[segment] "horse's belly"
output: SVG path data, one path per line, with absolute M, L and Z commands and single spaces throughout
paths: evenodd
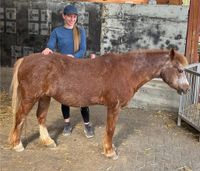
M 97 104 L 102 104 L 101 99 L 99 97 L 95 96 L 86 96 L 78 94 L 73 94 L 69 93 L 65 95 L 61 94 L 63 95 L 59 96 L 57 95 L 53 97 L 56 100 L 62 104 L 74 107 L 81 107 Z

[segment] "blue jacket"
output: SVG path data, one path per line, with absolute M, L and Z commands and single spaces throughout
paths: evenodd
M 79 28 L 80 32 L 80 45 L 79 49 L 75 54 L 74 51 L 74 47 L 73 30 L 71 29 L 65 28 L 64 26 L 60 26 L 56 28 L 51 32 L 51 33 L 47 46 L 49 48 L 52 50 L 58 49 L 59 52 L 63 54 L 71 54 L 75 56 L 77 58 L 81 58 L 85 55 L 86 49 L 86 36 L 84 28 Z

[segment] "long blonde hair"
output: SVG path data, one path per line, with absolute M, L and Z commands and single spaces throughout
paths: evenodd
M 73 28 L 73 32 L 74 44 L 74 53 L 78 51 L 79 50 L 80 42 L 80 33 L 79 29 L 76 24 L 75 24 Z

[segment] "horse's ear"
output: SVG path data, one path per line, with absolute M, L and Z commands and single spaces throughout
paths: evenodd
M 172 47 L 172 49 L 170 49 L 169 56 L 170 54 L 170 59 L 173 60 L 175 55 L 175 51 Z

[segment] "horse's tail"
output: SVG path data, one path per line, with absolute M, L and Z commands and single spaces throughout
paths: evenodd
M 11 83 L 10 90 L 12 97 L 12 110 L 14 119 L 13 122 L 14 120 L 13 124 L 15 124 L 16 113 L 19 107 L 21 100 L 21 94 L 19 89 L 18 88 L 19 84 L 18 75 L 19 68 L 24 59 L 25 58 L 21 58 L 18 60 L 17 61 L 14 66 L 13 75 L 12 81 Z
M 20 58 L 19 61 L 18 59 L 14 66 L 13 76 L 10 88 L 10 90 L 12 94 L 12 110 L 14 115 L 15 115 L 19 107 L 20 102 L 21 100 L 21 96 L 19 92 L 18 86 L 19 86 L 18 74 L 19 68 L 21 64 L 22 63 L 24 58 Z

